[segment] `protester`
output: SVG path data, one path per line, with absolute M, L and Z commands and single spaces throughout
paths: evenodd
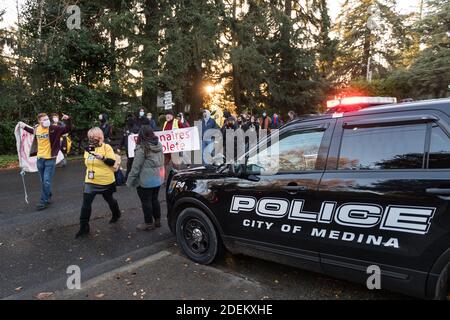
M 100 114 L 99 117 L 100 125 L 100 129 L 103 131 L 104 137 L 105 142 L 109 144 L 111 140 L 112 132 L 112 127 L 108 122 L 108 118 L 107 114 Z
M 68 163 L 67 159 L 71 144 L 71 140 L 69 136 L 70 132 L 61 136 L 61 142 L 60 149 L 64 157 L 62 161 L 61 160 L 61 165 L 62 167 L 66 167 Z M 52 120 L 52 124 L 55 125 L 63 126 L 64 128 L 65 124 L 64 121 L 60 121 L 59 116 L 59 114 L 55 113 L 51 114 Z
M 288 123 L 295 120 L 297 117 L 296 113 L 293 111 L 289 111 L 288 114 L 289 120 L 288 118 Z
M 284 125 L 283 121 L 277 113 L 274 113 L 271 121 L 272 123 L 271 128 L 274 129 L 278 129 Z
M 136 118 L 136 122 L 139 127 L 139 129 L 144 125 L 150 125 L 150 120 L 147 118 L 145 110 L 146 109 L 140 108 L 138 114 Z
M 140 129 L 137 143 L 137 147 L 135 151 L 135 159 L 127 181 L 127 186 L 137 188 L 137 192 L 141 202 L 144 215 L 144 223 L 137 226 L 137 229 L 142 231 L 151 230 L 161 227 L 161 211 L 158 197 L 160 188 L 164 181 L 165 174 L 163 148 L 158 138 L 154 133 L 150 126 L 144 126 Z
M 121 214 L 117 200 L 112 196 L 116 191 L 116 187 L 113 167 L 116 163 L 115 154 L 112 147 L 104 142 L 103 130 L 97 127 L 90 129 L 88 133 L 89 145 L 84 154 L 86 170 L 83 198 L 83 203 L 80 216 L 80 229 L 76 235 L 76 239 L 89 234 L 90 229 L 89 224 L 92 208 L 92 204 L 97 194 L 101 194 L 109 206 L 112 213 L 112 217 L 109 223 L 115 223 L 120 219 Z
M 147 119 L 149 120 L 149 124 L 153 131 L 157 131 L 158 129 L 155 119 L 153 119 L 153 114 L 151 113 L 147 113 Z
M 207 164 L 204 156 L 205 154 L 205 150 L 209 150 L 206 152 L 209 152 L 212 156 L 211 144 L 212 146 L 213 141 L 212 139 L 207 137 L 206 135 L 207 131 L 213 129 L 217 129 L 219 128 L 216 122 L 212 117 L 211 119 L 211 112 L 208 110 L 204 110 L 203 114 L 202 129 L 202 146 L 203 164 Z
M 167 131 L 179 129 L 184 128 L 184 125 L 176 118 L 175 117 L 174 113 L 172 110 L 168 110 L 167 112 L 166 110 L 166 120 L 163 126 L 162 132 L 163 131 Z M 167 174 L 170 171 L 173 166 L 171 154 L 164 154 L 164 163 L 166 170 Z
M 262 114 L 262 116 L 259 122 L 260 122 L 260 129 L 263 130 L 267 130 L 269 133 L 271 126 L 272 122 L 270 117 L 268 116 L 266 111 L 265 110 Z
M 257 134 L 259 134 L 259 131 L 260 127 L 258 119 L 257 120 L 256 116 L 252 115 L 250 118 L 250 119 L 245 125 L 243 128 L 243 129 L 246 133 L 247 130 L 256 131 Z
M 189 128 L 190 126 L 189 122 L 185 119 L 185 115 L 181 112 L 177 115 L 178 122 L 182 124 L 183 128 Z
M 125 179 L 127 179 L 128 176 L 132 166 L 133 161 L 134 157 L 129 157 L 128 148 L 128 144 L 129 136 L 135 134 L 139 132 L 140 128 L 137 122 L 132 114 L 128 114 L 122 138 L 118 152 L 122 149 L 124 150 L 127 156 L 127 167 Z
M 30 152 L 30 156 L 37 156 L 37 167 L 40 175 L 42 188 L 40 201 L 36 208 L 40 211 L 46 209 L 51 202 L 52 194 L 52 181 L 55 171 L 56 163 L 56 159 L 61 149 L 61 136 L 69 132 L 72 128 L 72 124 L 69 116 L 63 115 L 62 119 L 67 121 L 66 126 L 51 124 L 47 113 L 40 113 L 37 117 L 39 124 L 33 128 L 22 122 L 19 123 L 20 128 L 35 136 Z
M 176 118 L 174 113 L 172 110 L 168 110 L 167 112 L 166 110 L 166 120 L 163 126 L 163 131 L 173 130 L 177 129 L 184 128 L 183 123 L 182 123 Z
M 226 158 L 227 156 L 227 132 L 230 132 L 234 134 L 234 132 L 238 129 L 238 125 L 236 124 L 236 120 L 233 116 L 229 116 L 231 117 L 227 118 L 221 130 L 223 138 L 223 154 Z M 236 161 L 237 151 L 237 146 L 235 142 L 233 140 L 234 154 L 233 152 Z M 225 159 L 225 161 L 228 161 L 232 159 L 230 159 Z

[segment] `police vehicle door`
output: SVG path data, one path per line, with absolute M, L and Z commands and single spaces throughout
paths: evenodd
M 299 211 L 316 210 L 320 204 L 316 196 L 319 183 L 324 171 L 330 141 L 336 120 L 328 119 L 287 126 L 280 131 L 277 139 L 273 138 L 270 146 L 265 148 L 265 141 L 259 147 L 259 151 L 250 152 L 246 165 L 246 174 L 237 181 L 229 180 L 229 186 L 222 189 L 222 197 L 231 204 L 227 220 L 223 225 L 225 234 L 237 242 L 256 246 L 263 250 L 273 250 L 277 252 L 285 252 L 299 258 L 319 262 L 315 244 L 306 237 L 302 229 L 303 223 L 287 217 Z M 295 201 L 295 209 L 291 206 Z
M 420 280 L 424 282 L 433 262 L 444 249 L 437 250 L 431 245 L 448 236 L 448 229 L 441 227 L 450 224 L 450 216 L 441 214 L 448 212 L 450 189 L 450 142 L 447 121 L 441 122 L 447 116 L 435 111 L 414 111 L 414 112 L 390 113 L 342 118 L 337 123 L 331 147 L 326 171 L 321 182 L 319 193 L 320 201 L 336 202 L 334 210 L 329 212 L 315 228 L 310 231 L 314 241 L 321 244 L 321 259 L 324 270 L 339 277 L 355 278 L 362 281 L 367 280 L 367 266 L 375 264 L 381 268 L 382 273 L 401 286 L 412 280 Z M 424 271 L 414 273 L 410 270 L 419 270 Z

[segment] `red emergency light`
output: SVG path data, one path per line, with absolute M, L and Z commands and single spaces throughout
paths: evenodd
M 391 104 L 397 104 L 397 98 L 393 97 L 363 97 L 357 96 L 359 97 L 349 97 L 327 101 L 327 109 L 331 112 L 356 111 L 365 108 L 375 106 Z

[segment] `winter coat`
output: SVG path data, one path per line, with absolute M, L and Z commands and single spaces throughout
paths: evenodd
M 152 188 L 159 187 L 164 183 L 165 174 L 163 148 L 160 142 L 156 141 L 155 143 L 150 143 L 149 150 L 146 155 L 144 148 L 140 145 L 138 145 L 135 151 L 135 156 L 132 167 L 127 182 L 127 187 L 133 187 Z

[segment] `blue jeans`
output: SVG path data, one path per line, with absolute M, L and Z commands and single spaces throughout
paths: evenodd
M 51 189 L 52 181 L 55 171 L 56 163 L 56 159 L 37 159 L 37 168 L 39 172 L 41 180 L 42 189 L 40 203 L 43 204 L 47 204 L 51 200 L 52 194 Z

